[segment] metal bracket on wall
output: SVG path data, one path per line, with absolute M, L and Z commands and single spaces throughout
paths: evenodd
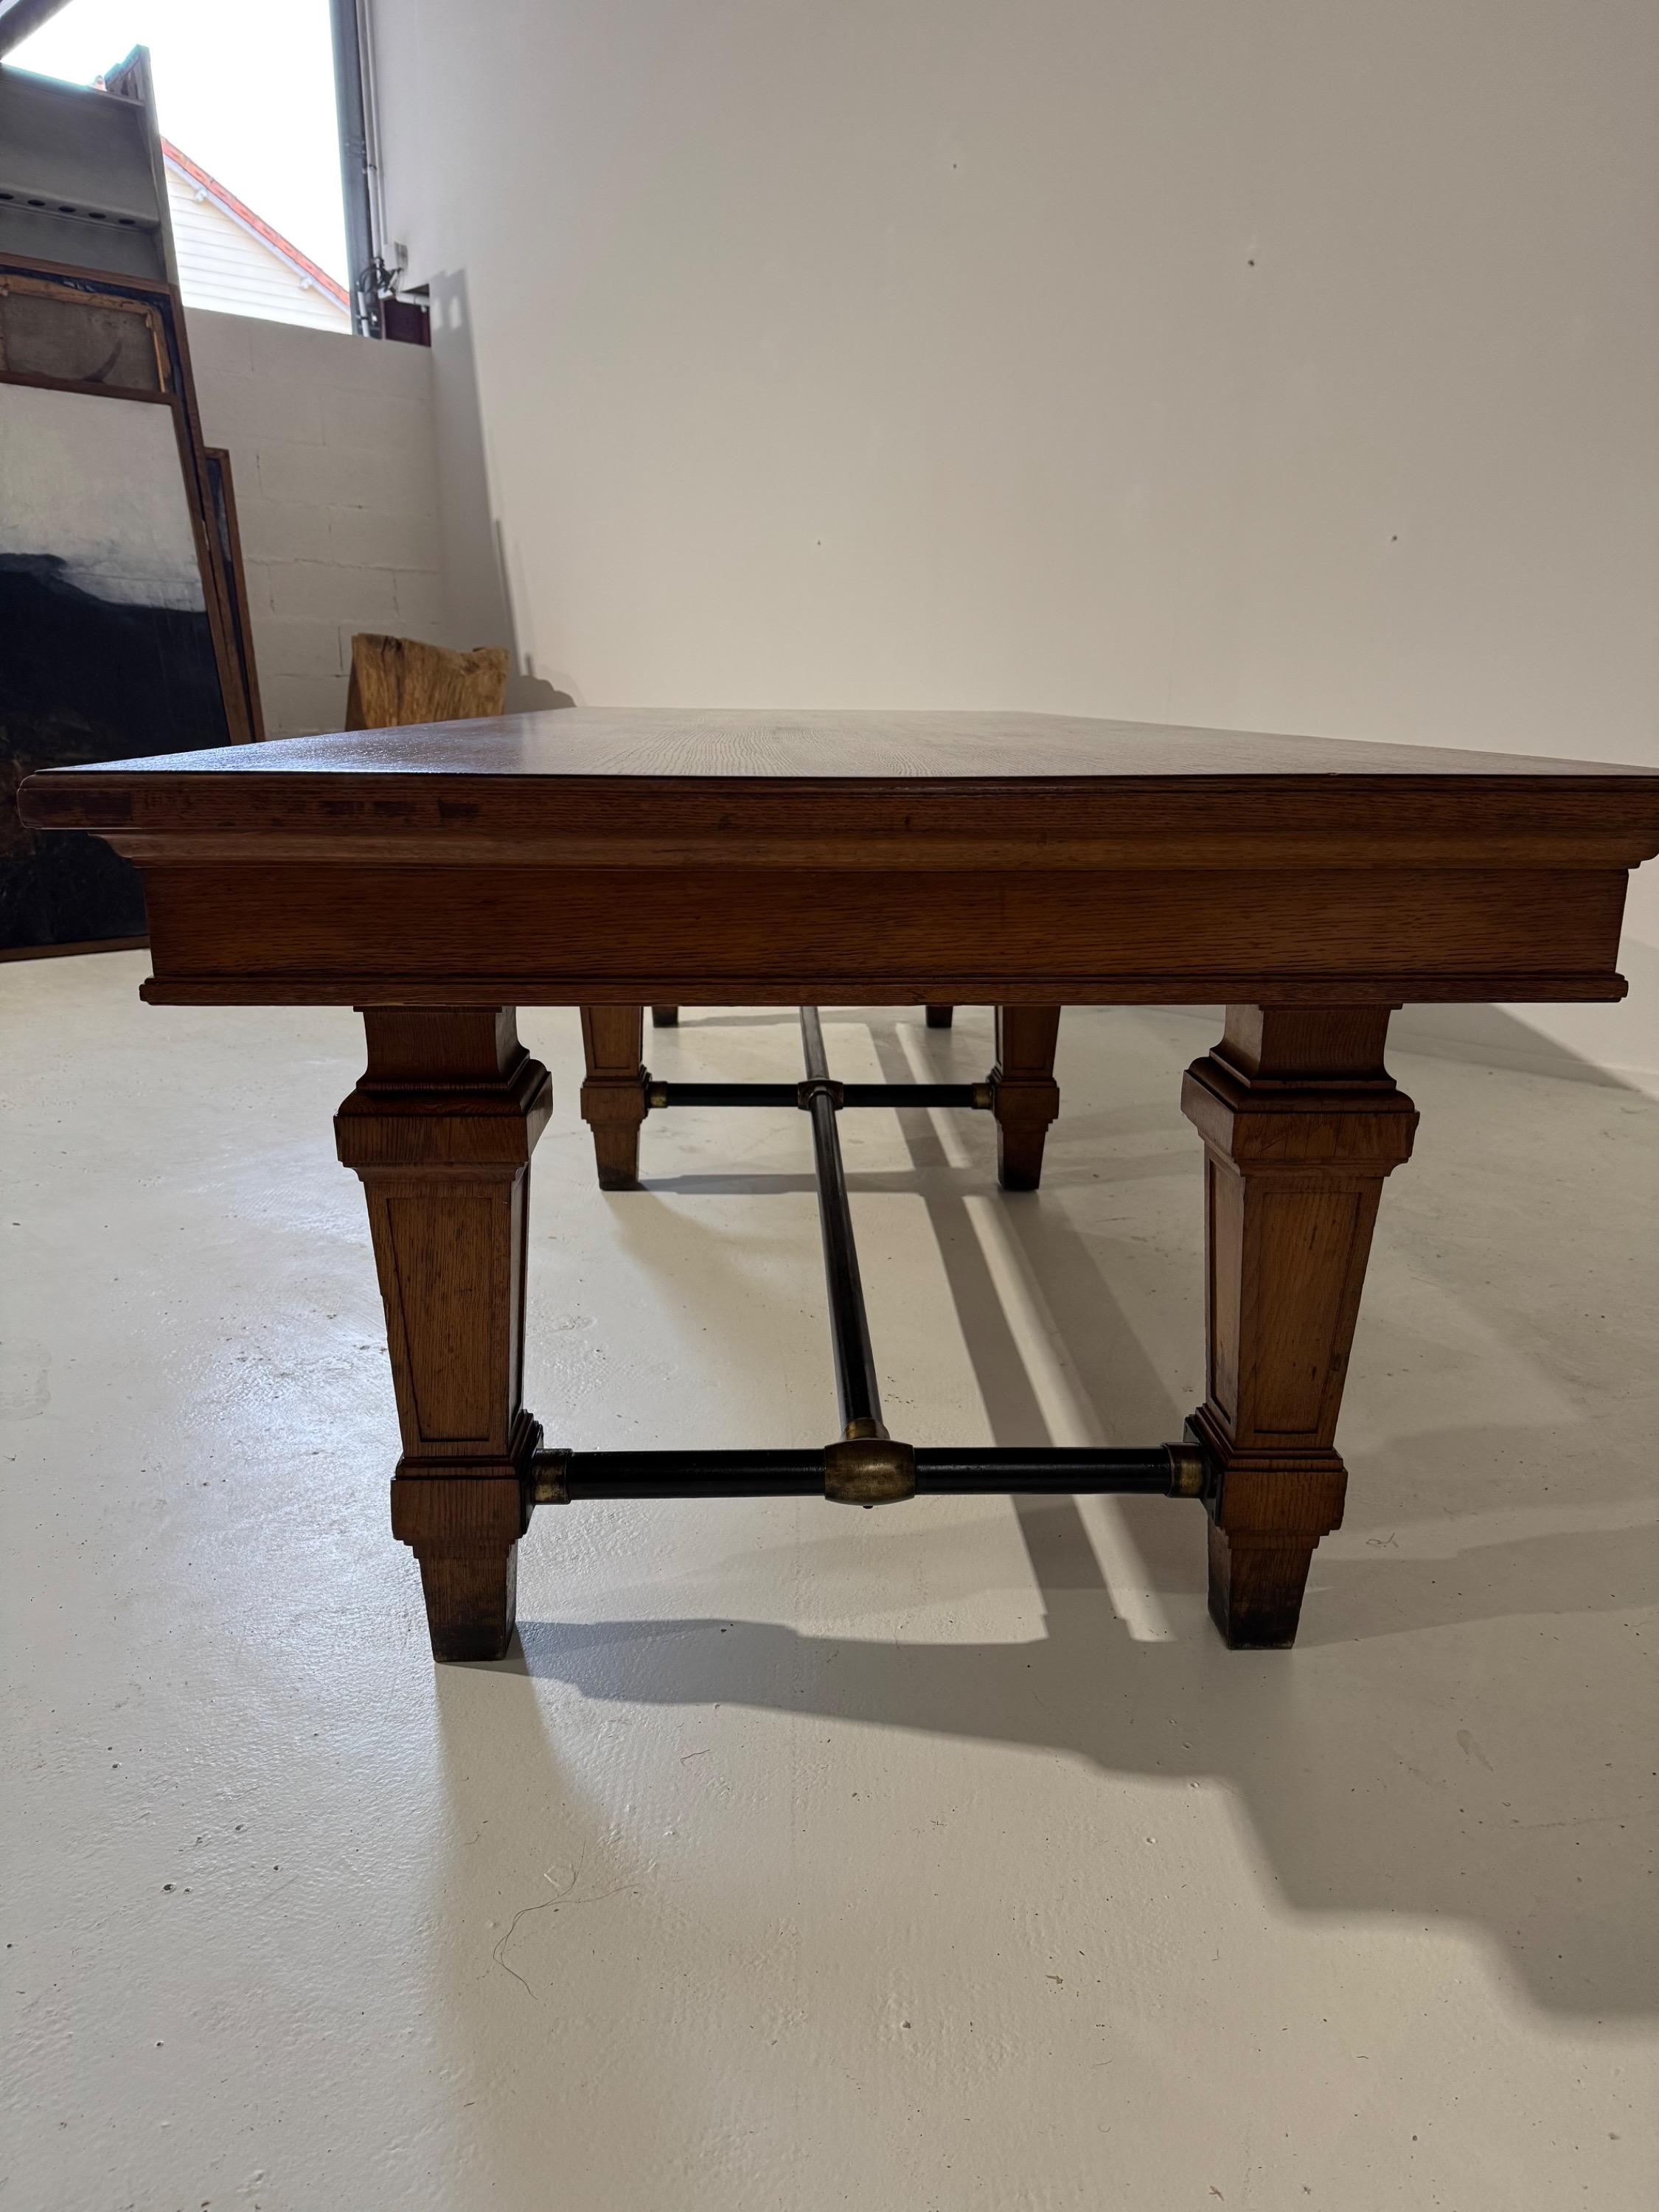
M 819 1450 L 608 1451 L 539 1450 L 532 1462 L 529 1504 L 570 1504 L 584 1498 L 662 1498 L 813 1494 L 866 1507 L 938 1493 L 1123 1493 L 1202 1498 L 1212 1482 L 1208 1457 L 1196 1439 L 1142 1448 L 917 1448 L 890 1437 L 883 1421 L 836 1118 L 848 1107 L 942 1107 L 992 1110 L 990 1084 L 841 1084 L 830 1074 L 817 1009 L 803 1006 L 800 1016 L 806 1077 L 799 1084 L 673 1084 L 646 1079 L 647 1106 L 789 1107 L 810 1114 L 842 1436 Z

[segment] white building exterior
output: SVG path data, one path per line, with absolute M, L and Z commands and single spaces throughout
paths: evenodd
M 346 289 L 182 151 L 162 139 L 170 214 L 184 302 L 193 307 L 349 332 L 352 323 Z

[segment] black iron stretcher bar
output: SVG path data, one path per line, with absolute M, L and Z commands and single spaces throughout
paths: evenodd
M 830 1075 L 817 1009 L 803 1006 L 800 1016 L 806 1076 L 799 1085 L 659 1083 L 647 1079 L 651 1108 L 694 1105 L 791 1107 L 809 1112 L 842 1437 L 822 1449 L 675 1451 L 538 1451 L 532 1460 L 530 1504 L 567 1504 L 586 1498 L 643 1499 L 821 1494 L 833 1500 L 870 1506 L 923 1494 L 1103 1493 L 1202 1498 L 1209 1479 L 1206 1455 L 1191 1433 L 1180 1443 L 1143 1448 L 914 1447 L 890 1437 L 884 1424 L 836 1115 L 846 1106 L 991 1108 L 990 1085 L 842 1085 Z

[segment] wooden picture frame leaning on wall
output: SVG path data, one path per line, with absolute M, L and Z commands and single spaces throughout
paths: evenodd
M 227 459 L 204 444 L 178 291 L 160 279 L 82 270 L 9 255 L 0 258 L 0 958 L 144 942 L 143 896 L 137 871 L 89 838 L 56 852 L 22 830 L 14 805 L 16 784 L 38 768 L 249 741 L 263 735 Z

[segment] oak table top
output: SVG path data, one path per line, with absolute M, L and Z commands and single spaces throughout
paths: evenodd
M 1626 872 L 1659 849 L 1659 774 L 1613 764 L 1021 714 L 571 709 L 460 723 L 331 735 L 45 772 L 28 780 L 21 806 L 32 826 L 93 830 L 144 866 L 156 971 L 147 994 L 160 1000 L 588 1003 L 920 1000 L 1185 1003 L 1273 995 L 1310 1002 L 1618 998 L 1615 953 Z
M 1501 792 L 1528 793 L 1557 804 L 1572 792 L 1659 800 L 1659 774 L 1614 763 L 1042 714 L 987 713 L 574 708 L 416 726 L 325 734 L 43 772 L 29 783 L 41 825 L 103 827 L 131 818 L 155 829 L 268 824 L 275 811 L 336 799 L 352 783 L 372 802 L 410 799 L 436 810 L 448 781 L 476 781 L 483 820 L 502 824 L 527 805 L 538 827 L 587 819 L 582 799 L 617 787 L 670 787 L 678 799 L 710 794 L 738 801 L 775 786 L 808 806 L 819 791 L 866 802 L 871 821 L 891 817 L 872 800 L 968 797 L 984 786 L 1018 808 L 1046 792 L 1142 817 L 1148 801 L 1180 799 L 1200 812 L 1214 799 L 1331 799 L 1335 786 L 1358 787 L 1398 820 L 1415 819 L 1410 801 L 1425 792 L 1494 801 Z

